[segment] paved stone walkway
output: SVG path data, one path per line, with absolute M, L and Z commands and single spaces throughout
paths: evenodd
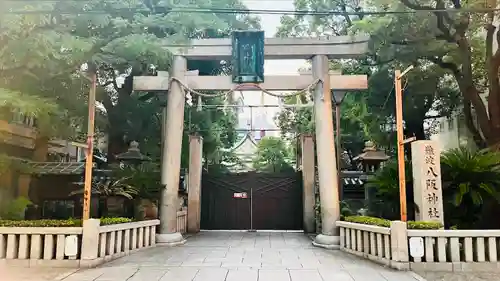
M 0 281 L 45 281 L 60 280 L 76 271 L 76 269 L 60 268 L 55 268 L 35 267 L 29 268 L 18 266 L 14 266 L 0 265 Z
M 98 268 L 79 271 L 67 277 L 63 281 L 198 281 L 379 281 L 418 281 L 410 273 L 394 271 L 338 251 L 324 250 L 313 247 L 309 238 L 303 234 L 295 233 L 273 233 L 204 232 L 188 239 L 186 245 L 172 248 L 164 247 L 158 247 L 142 251 L 106 264 Z

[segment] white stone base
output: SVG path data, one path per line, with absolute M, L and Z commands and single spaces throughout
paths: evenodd
M 332 249 L 336 250 L 340 249 L 340 236 L 333 236 L 321 234 L 318 234 L 312 243 L 314 246 L 323 248 L 328 249 Z
M 175 246 L 182 245 L 186 243 L 186 241 L 182 235 L 181 233 L 177 232 L 174 233 L 156 234 L 156 240 L 157 246 Z

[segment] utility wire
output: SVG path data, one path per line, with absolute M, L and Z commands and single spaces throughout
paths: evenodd
M 396 11 L 365 11 L 361 12 L 353 11 L 343 11 L 331 10 L 321 11 L 299 10 L 264 9 L 245 9 L 227 8 L 205 7 L 162 7 L 168 9 L 166 13 L 199 13 L 222 14 L 267 14 L 290 15 L 294 15 L 298 16 L 305 15 L 326 16 L 337 15 L 355 15 L 359 16 L 376 15 L 407 14 L 444 12 L 451 13 L 488 13 L 500 11 L 500 8 L 486 9 L 428 9 L 418 10 Z M 83 10 L 79 12 L 71 11 L 66 11 L 59 9 L 47 9 L 27 11 L 12 9 L 3 12 L 9 14 L 51 14 L 55 12 L 59 14 L 73 15 L 92 14 L 107 14 L 110 12 L 104 11 L 97 11 Z M 118 13 L 119 11 L 141 13 L 148 13 L 153 12 L 148 9 L 136 8 L 117 8 L 113 10 Z M 57 2 L 53 0 L 38 0 L 35 2 Z M 69 0 L 71 1 L 64 1 L 70 3 L 87 2 L 85 1 L 81 1 Z M 34 2 L 36 1 L 11 1 L 8 2 Z

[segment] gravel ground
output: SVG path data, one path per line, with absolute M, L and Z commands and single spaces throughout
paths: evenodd
M 442 272 L 417 272 L 420 276 L 424 277 L 428 281 L 500 281 L 500 271 L 498 272 L 466 272 L 462 273 Z

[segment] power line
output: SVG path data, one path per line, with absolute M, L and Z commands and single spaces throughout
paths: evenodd
M 229 8 L 199 7 L 194 8 L 186 7 L 162 7 L 166 8 L 168 13 L 200 13 L 223 14 L 266 14 L 289 15 L 303 16 L 308 15 L 320 16 L 347 15 L 363 16 L 374 15 L 408 14 L 427 13 L 445 13 L 487 13 L 500 11 L 500 8 L 488 9 L 426 9 L 418 10 L 396 11 L 368 11 L 358 12 L 354 11 L 350 12 L 332 10 L 322 11 L 298 10 L 264 9 L 243 9 Z M 107 14 L 110 12 L 102 11 L 97 11 L 83 10 L 79 12 L 72 11 L 41 9 L 43 10 L 22 11 L 10 9 L 4 13 L 11 14 L 51 14 L 55 12 L 59 14 L 71 15 L 94 14 Z M 122 11 L 126 12 L 145 13 L 153 12 L 149 9 L 135 8 L 117 8 L 113 11 L 118 12 Z M 53 0 L 37 0 L 37 2 L 57 2 Z M 6 0 L 10 2 L 32 2 L 35 0 L 27 1 L 18 1 Z M 86 0 L 80 1 L 70 0 L 69 2 L 77 3 L 80 2 L 86 2 Z
M 395 88 L 394 84 L 391 89 L 387 95 L 382 107 L 381 106 L 381 111 L 382 113 L 385 108 L 389 99 L 392 94 L 392 93 Z

